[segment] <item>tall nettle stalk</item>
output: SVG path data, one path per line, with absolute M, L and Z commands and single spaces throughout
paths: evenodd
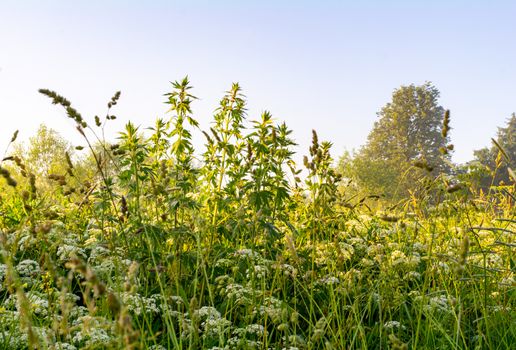
M 196 185 L 198 171 L 194 166 L 194 148 L 192 144 L 192 134 L 189 128 L 198 128 L 198 121 L 192 117 L 191 102 L 197 98 L 188 92 L 191 88 L 187 76 L 183 80 L 172 83 L 174 90 L 170 93 L 166 94 L 170 106 L 169 113 L 173 114 L 169 122 L 170 126 L 170 132 L 168 135 L 172 140 L 170 150 L 172 158 L 172 170 L 171 175 L 173 183 L 172 187 L 174 190 L 169 206 L 174 216 L 174 228 L 176 229 L 180 226 L 185 224 L 186 216 L 188 210 L 194 209 L 197 205 L 193 197 L 193 192 Z
M 210 245 L 212 245 L 217 234 L 225 231 L 225 224 L 230 216 L 228 214 L 234 211 L 234 201 L 238 203 L 238 197 L 227 196 L 229 194 L 238 193 L 239 180 L 242 176 L 241 169 L 244 157 L 245 143 L 242 137 L 242 132 L 246 111 L 244 97 L 238 84 L 233 84 L 231 88 L 222 99 L 214 117 L 214 126 L 210 129 L 211 135 L 205 133 L 208 141 L 206 151 L 203 156 L 204 164 L 202 171 L 204 187 L 203 192 L 203 201 L 206 207 L 210 236 Z

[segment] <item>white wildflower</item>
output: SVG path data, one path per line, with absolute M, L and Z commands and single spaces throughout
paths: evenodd
M 221 318 L 221 315 L 219 311 L 213 307 L 209 306 L 204 306 L 199 309 L 194 311 L 193 314 L 197 317 L 198 317 L 202 319 L 206 318 L 207 319 L 217 319 Z
M 404 279 L 409 280 L 417 280 L 421 278 L 421 274 L 419 272 L 413 271 L 409 271 L 409 272 L 405 274 Z
M 36 261 L 32 260 L 23 260 L 16 266 L 16 270 L 20 277 L 34 277 L 40 274 L 40 267 L 38 263 Z
M 340 279 L 334 276 L 327 276 L 318 280 L 319 283 L 325 285 L 335 285 L 340 283 Z
M 260 279 L 265 278 L 269 271 L 267 267 L 268 266 L 260 265 L 256 265 L 251 269 L 247 269 L 246 272 L 246 279 L 251 279 L 253 275 L 256 279 Z
M 223 259 L 218 259 L 215 263 L 215 267 L 222 268 L 229 268 L 235 265 L 234 261 L 226 258 L 221 258 Z
M 117 340 L 107 333 L 107 331 L 101 328 L 91 328 L 87 330 L 84 329 L 78 332 L 73 336 L 72 340 L 78 348 L 85 347 L 93 347 L 104 346 L 106 347 L 112 344 Z
M 74 245 L 67 244 L 63 244 L 58 247 L 57 252 L 57 256 L 60 262 L 66 262 L 70 260 L 74 256 L 79 258 L 86 259 L 87 257 L 85 250 L 81 248 Z
M 68 343 L 58 342 L 54 345 L 54 349 L 57 350 L 77 350 L 77 348 L 73 345 Z
M 227 286 L 222 288 L 221 293 L 225 295 L 228 299 L 232 299 L 236 304 L 245 305 L 252 304 L 253 290 L 243 286 L 239 284 L 228 284 Z
M 231 325 L 230 321 L 224 318 L 218 317 L 220 318 L 208 318 L 203 323 L 202 321 L 201 326 L 203 329 L 203 337 L 214 338 L 219 336 L 227 331 Z
M 167 350 L 164 346 L 160 345 L 151 345 L 153 346 L 149 346 L 148 349 L 149 350 Z
M 259 313 L 261 317 L 266 315 L 272 319 L 276 323 L 281 323 L 282 320 L 288 316 L 287 310 L 283 307 L 283 303 L 279 300 L 273 297 L 266 297 L 262 305 L 253 311 L 254 314 Z
M 392 320 L 385 323 L 384 323 L 383 327 L 390 330 L 397 328 L 395 329 L 404 329 L 407 327 L 402 326 L 400 322 L 398 321 Z
M 138 316 L 145 314 L 157 314 L 160 312 L 160 308 L 157 306 L 155 298 L 148 298 L 141 296 L 137 294 L 132 294 L 125 292 L 121 294 L 122 303 L 126 306 L 128 311 L 133 313 Z
M 392 265 L 395 266 L 406 263 L 407 261 L 407 259 L 406 254 L 399 250 L 395 250 L 391 253 L 390 258 L 390 260 Z
M 90 255 L 88 259 L 88 263 L 93 265 L 97 265 L 101 263 L 103 259 L 112 255 L 112 252 L 108 249 L 100 245 L 97 245 L 92 248 Z

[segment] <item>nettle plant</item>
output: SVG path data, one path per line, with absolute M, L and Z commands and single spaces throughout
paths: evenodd
M 307 227 L 311 233 L 310 239 L 314 241 L 321 238 L 332 239 L 339 228 L 336 220 L 338 217 L 336 210 L 339 199 L 337 187 L 342 177 L 335 170 L 333 166 L 333 160 L 330 155 L 331 143 L 327 142 L 319 143 L 318 136 L 314 129 L 312 132 L 312 144 L 309 149 L 310 157 L 304 156 L 304 164 L 308 171 L 308 175 L 305 181 L 308 201 L 306 216 L 306 223 Z

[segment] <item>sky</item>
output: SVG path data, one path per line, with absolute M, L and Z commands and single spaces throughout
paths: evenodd
M 212 115 L 225 91 L 235 82 L 239 82 L 248 100 L 248 120 L 257 119 L 264 110 L 270 111 L 278 122 L 286 122 L 298 144 L 298 159 L 308 152 L 312 129 L 316 129 L 320 140 L 332 141 L 335 158 L 364 144 L 381 108 L 390 100 L 393 90 L 400 86 L 430 81 L 441 91 L 440 104 L 451 111 L 451 138 L 456 150 L 452 158 L 458 163 L 472 159 L 473 150 L 490 145 L 490 139 L 516 109 L 516 1 L 435 0 L 419 1 L 323 1 L 284 0 L 236 1 L 82 1 L 22 1 L 0 0 L 0 149 L 5 148 L 15 130 L 19 129 L 21 139 L 28 139 L 43 122 L 76 145 L 84 145 L 71 122 L 63 111 L 37 92 L 41 87 L 54 90 L 68 98 L 87 120 L 92 122 L 95 115 L 105 115 L 107 103 L 116 90 L 123 91 L 119 103 L 112 112 L 118 117 L 107 136 L 113 138 L 129 119 L 143 129 L 152 125 L 157 117 L 166 117 L 165 93 L 171 90 L 170 82 L 188 75 L 198 99 L 193 105 L 194 114 L 204 130 L 209 128 Z M 204 141 L 200 132 L 195 132 L 195 143 L 201 148 Z

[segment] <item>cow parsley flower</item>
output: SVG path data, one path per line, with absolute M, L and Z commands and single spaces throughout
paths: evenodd
M 269 272 L 267 266 L 261 265 L 256 265 L 251 268 L 252 269 L 247 269 L 246 272 L 246 279 L 251 279 L 253 275 L 256 279 L 261 279 L 266 277 L 266 276 Z
M 0 264 L 0 292 L 5 290 L 4 283 L 3 283 L 5 279 L 7 271 L 7 266 L 4 264 Z
M 133 313 L 138 316 L 145 314 L 157 314 L 160 312 L 160 308 L 157 306 L 155 298 L 148 298 L 141 296 L 137 294 L 132 294 L 124 292 L 121 297 L 123 304 L 127 307 L 128 311 Z
M 202 319 L 206 318 L 207 319 L 218 319 L 222 316 L 221 315 L 219 311 L 213 307 L 209 306 L 204 306 L 199 309 L 194 311 L 193 314 L 197 317 Z
M 66 262 L 68 261 L 74 256 L 84 259 L 88 258 L 87 257 L 85 250 L 81 248 L 74 245 L 66 244 L 62 244 L 64 245 L 59 246 L 57 250 L 57 256 L 60 262 Z
M 104 259 L 111 256 L 112 252 L 108 249 L 100 245 L 97 245 L 92 248 L 88 261 L 89 264 L 96 265 L 100 264 Z
M 203 330 L 203 337 L 207 338 L 218 337 L 227 331 L 231 325 L 231 321 L 221 317 L 216 318 L 208 318 L 203 323 L 202 321 L 201 326 Z
M 103 346 L 107 347 L 112 344 L 117 340 L 109 335 L 107 331 L 101 328 L 91 328 L 87 330 L 82 330 L 78 332 L 73 336 L 72 340 L 78 348 L 87 347 L 94 347 Z
M 340 283 L 340 281 L 337 277 L 329 275 L 318 280 L 318 283 L 325 285 L 331 286 L 332 285 L 336 285 Z
M 252 298 L 254 293 L 252 289 L 248 288 L 236 283 L 232 283 L 221 289 L 221 294 L 223 294 L 229 299 L 233 300 L 236 304 L 243 305 L 248 305 L 252 304 Z
M 384 323 L 383 327 L 390 330 L 397 329 L 404 329 L 407 327 L 402 326 L 400 322 L 398 321 L 392 320 L 385 323 Z
M 23 260 L 16 266 L 16 270 L 20 277 L 34 277 L 40 274 L 40 267 L 38 263 L 36 261 L 32 260 Z
M 54 345 L 54 349 L 57 350 L 77 350 L 77 348 L 73 345 L 68 343 L 58 342 Z
M 152 345 L 147 348 L 149 350 L 167 350 L 164 346 L 160 345 Z

